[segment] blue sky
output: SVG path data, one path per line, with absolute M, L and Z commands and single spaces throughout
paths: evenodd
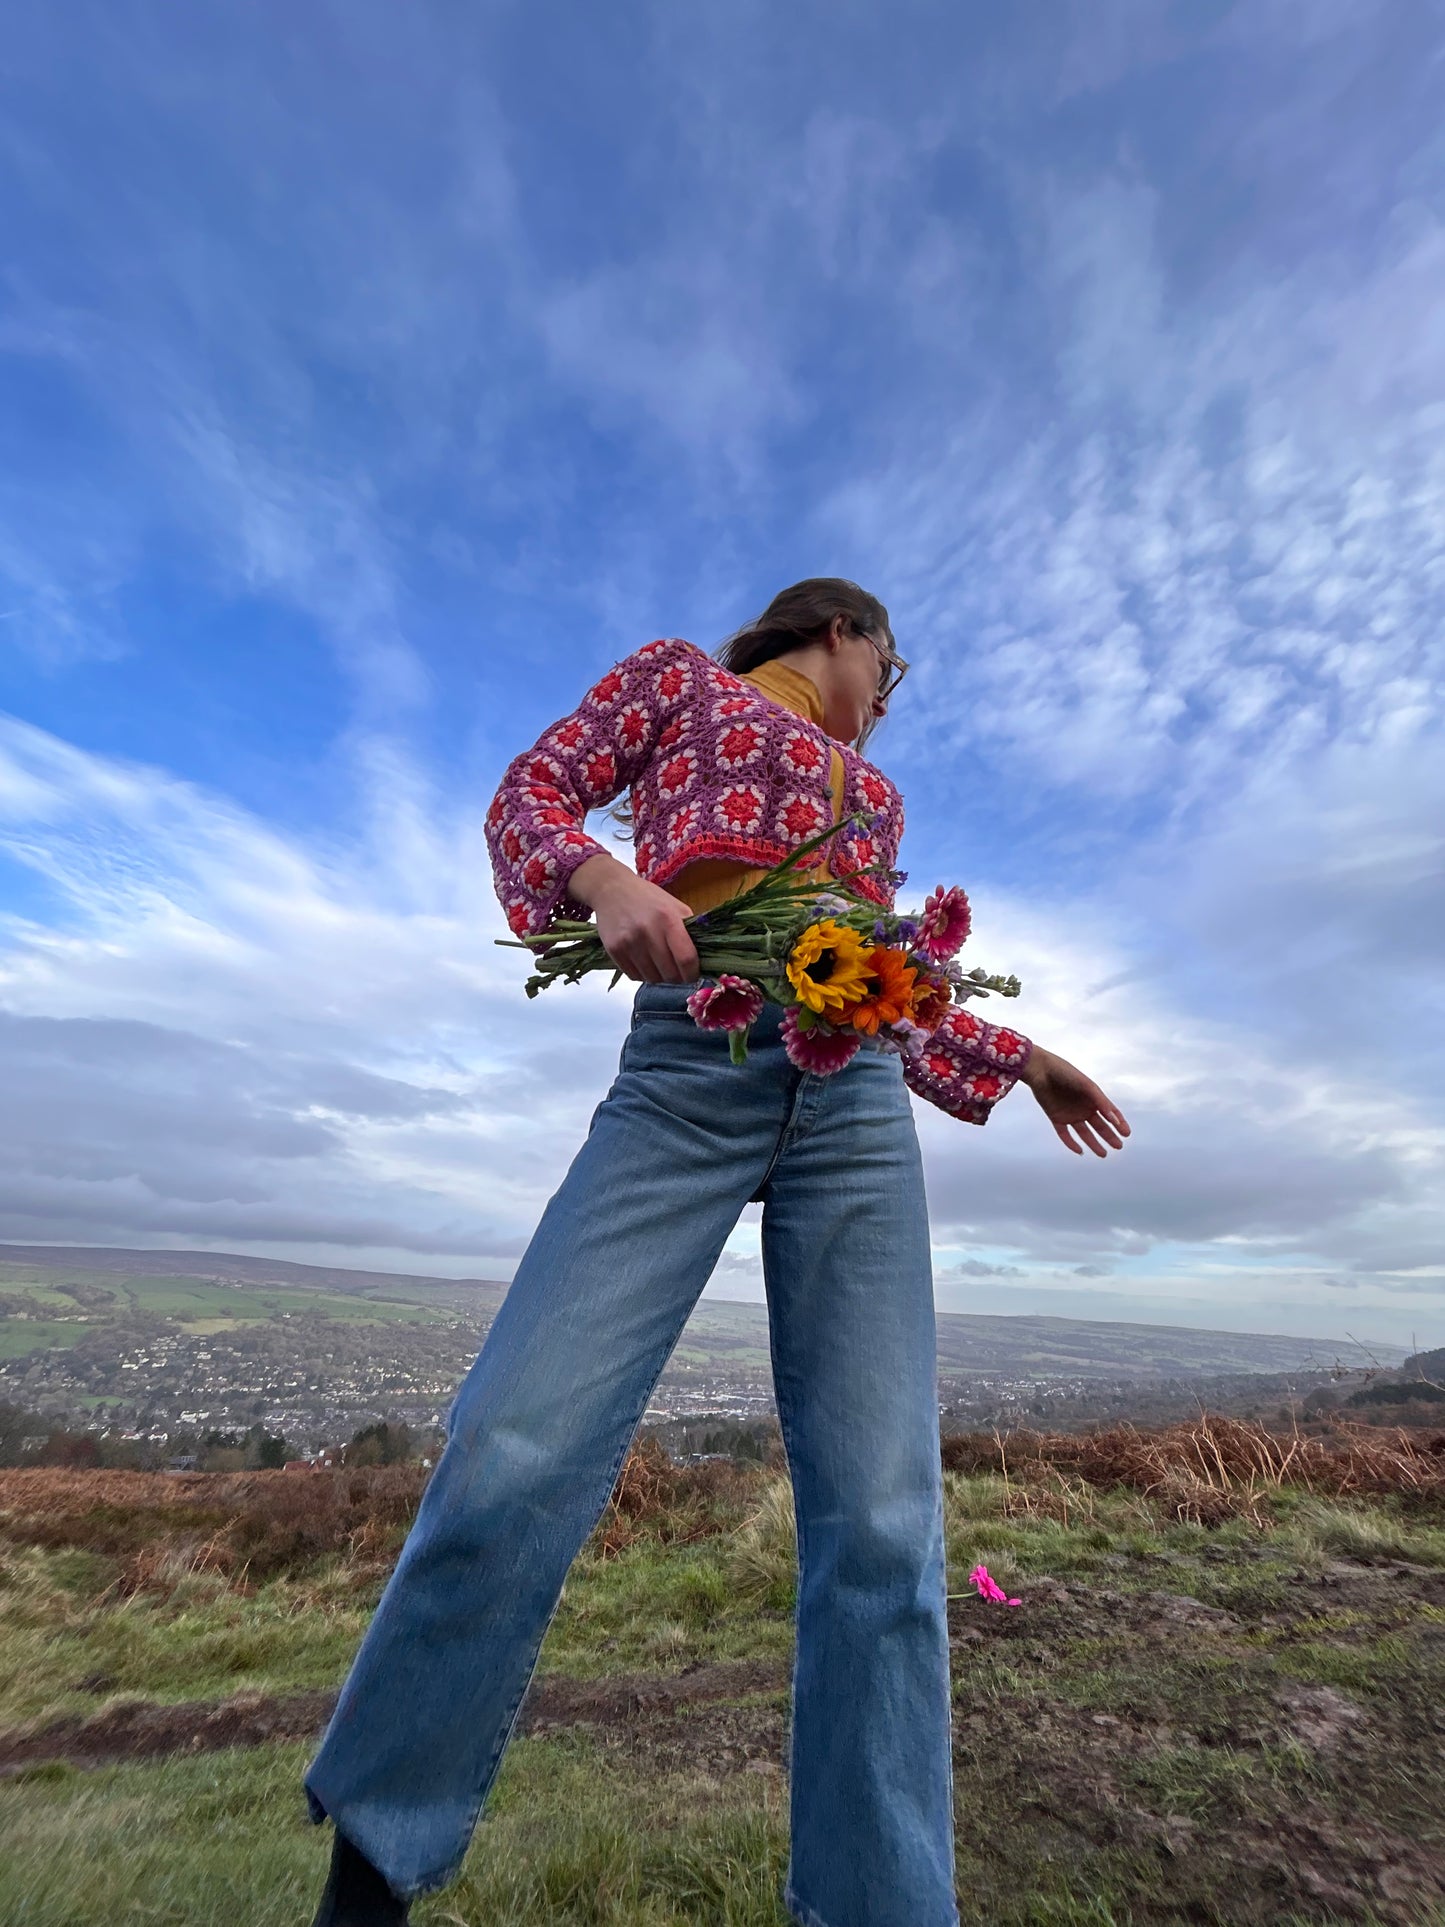
M 1445 450 L 1445 32 L 1430 8 L 1349 0 L 966 9 L 932 4 L 616 8 L 350 4 L 191 11 L 112 0 L 15 21 L 2 59 L 0 315 L 0 857 L 0 1237 L 28 1242 L 200 1245 L 412 1270 L 509 1275 L 615 1069 L 628 1004 L 597 983 L 528 1003 L 492 890 L 480 822 L 503 766 L 615 659 L 659 633 L 710 646 L 800 575 L 845 573 L 883 597 L 913 672 L 870 749 L 907 796 L 906 894 L 961 882 L 975 899 L 974 959 L 1026 981 L 1011 1018 L 1100 1078 L 1136 1129 L 1108 1164 L 1067 1158 L 1022 1090 L 979 1132 L 920 1105 L 941 1305 L 1440 1343 L 1445 1294 L 1441 1005 Z M 756 1208 L 748 1209 L 710 1291 L 759 1297 Z

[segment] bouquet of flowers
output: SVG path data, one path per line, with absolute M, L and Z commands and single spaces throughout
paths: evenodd
M 806 878 L 809 858 L 848 823 L 868 820 L 860 811 L 804 842 L 752 888 L 688 920 L 703 979 L 686 1004 L 699 1028 L 728 1031 L 732 1062 L 746 1061 L 748 1032 L 768 1002 L 784 1007 L 781 1035 L 790 1062 L 816 1074 L 830 1074 L 849 1062 L 866 1035 L 907 1056 L 916 1056 L 954 1001 L 993 993 L 1012 998 L 1021 992 L 1018 978 L 963 971 L 956 954 L 970 933 L 970 909 L 963 889 L 936 887 L 916 916 L 886 912 L 846 885 L 859 875 L 884 872 L 877 864 L 828 882 Z M 525 986 L 529 998 L 559 978 L 574 982 L 594 969 L 613 968 L 612 989 L 621 977 L 592 923 L 554 920 L 543 933 L 498 943 L 534 950 L 538 967 Z M 907 872 L 890 871 L 894 886 L 904 883 Z

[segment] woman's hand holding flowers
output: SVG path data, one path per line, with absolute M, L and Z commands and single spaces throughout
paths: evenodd
M 598 937 L 608 961 L 630 979 L 650 983 L 696 983 L 702 974 L 698 955 L 687 924 L 688 906 L 607 854 L 602 852 L 576 868 L 571 881 L 572 894 L 593 909 Z
M 1107 1148 L 1121 1149 L 1123 1139 L 1132 1133 L 1123 1115 L 1097 1084 L 1065 1059 L 1035 1044 L 1019 1079 L 1028 1085 L 1065 1147 L 1080 1156 L 1086 1146 L 1099 1157 L 1107 1156 Z M 1081 1142 L 1075 1142 L 1070 1132 L 1076 1133 Z

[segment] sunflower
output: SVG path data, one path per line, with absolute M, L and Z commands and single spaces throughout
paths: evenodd
M 858 932 L 827 917 L 807 926 L 794 944 L 785 971 L 800 1004 L 819 1015 L 829 1018 L 842 1006 L 866 993 L 868 981 L 866 960 L 872 951 Z
M 866 980 L 861 995 L 839 1012 L 837 1021 L 869 1034 L 876 1034 L 881 1025 L 894 1023 L 913 1014 L 912 996 L 917 969 L 908 963 L 906 951 L 877 944 L 865 953 Z

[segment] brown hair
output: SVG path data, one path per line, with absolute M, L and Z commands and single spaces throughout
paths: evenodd
M 744 674 L 790 651 L 821 639 L 836 616 L 842 615 L 856 633 L 873 635 L 894 649 L 895 645 L 886 606 L 850 579 L 807 578 L 778 593 L 760 615 L 734 632 L 711 652 L 716 660 L 735 674 Z M 629 798 L 615 803 L 607 813 L 624 826 L 622 835 L 631 835 L 634 820 Z M 880 719 L 871 715 L 853 745 L 861 752 Z

